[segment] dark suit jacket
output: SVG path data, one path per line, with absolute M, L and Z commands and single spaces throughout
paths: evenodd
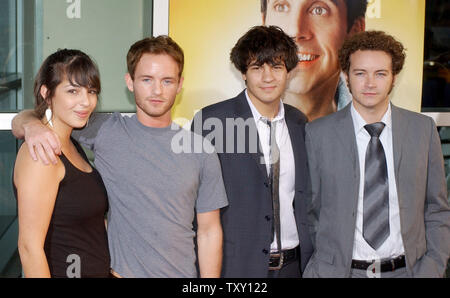
M 236 278 L 244 277 L 249 278 L 263 278 L 268 276 L 269 255 L 272 235 L 272 201 L 269 181 L 265 165 L 260 161 L 263 156 L 258 145 L 255 151 L 250 151 L 252 143 L 248 133 L 250 131 L 257 133 L 255 122 L 244 91 L 236 97 L 207 107 L 195 115 L 191 129 L 209 139 L 215 147 L 221 164 L 224 182 L 230 205 L 221 210 L 221 216 L 224 233 L 224 252 L 222 276 Z M 295 191 L 294 206 L 296 222 L 299 235 L 301 252 L 301 270 L 303 271 L 312 253 L 312 245 L 307 222 L 305 198 L 308 174 L 306 152 L 304 140 L 304 132 L 306 117 L 298 110 L 285 104 L 285 117 L 293 149 L 295 168 Z M 238 139 L 239 132 L 236 126 L 229 126 L 232 122 L 247 121 L 246 137 Z M 216 132 L 223 127 L 222 134 Z

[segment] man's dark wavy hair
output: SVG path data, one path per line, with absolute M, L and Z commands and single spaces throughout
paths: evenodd
M 339 51 L 339 60 L 342 71 L 348 74 L 350 66 L 350 58 L 352 54 L 360 50 L 363 51 L 382 51 L 390 55 L 392 59 L 392 71 L 395 76 L 402 70 L 406 58 L 405 49 L 401 42 L 397 41 L 393 36 L 389 35 L 382 31 L 364 31 L 356 34 L 346 40 Z
M 367 7 L 367 0 L 344 0 L 346 4 L 347 8 L 347 31 L 350 31 L 356 19 L 360 18 L 361 17 L 365 17 L 365 15 Z M 267 12 L 267 5 L 268 0 L 261 0 L 261 11 L 264 15 L 265 16 Z
M 250 64 L 255 64 L 260 66 L 266 63 L 272 65 L 279 64 L 283 62 L 288 72 L 295 68 L 298 63 L 297 46 L 292 38 L 285 34 L 281 28 L 274 26 L 255 26 L 241 37 L 233 48 L 230 54 L 231 61 L 238 70 L 243 74 L 245 74 Z

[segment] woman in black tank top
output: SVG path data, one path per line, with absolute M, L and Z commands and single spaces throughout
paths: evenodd
M 100 81 L 98 69 L 89 56 L 78 50 L 59 50 L 45 60 L 36 78 L 34 90 L 36 101 L 34 113 L 40 119 L 59 137 L 62 152 L 57 163 L 47 166 L 39 161 L 34 161 L 25 143 L 19 150 L 13 176 L 13 185 L 18 204 L 19 228 L 19 237 L 18 248 L 25 277 L 109 277 L 110 261 L 105 223 L 105 215 L 108 209 L 106 191 L 99 173 L 90 164 L 80 145 L 70 137 L 72 130 L 85 126 L 97 103 L 97 96 L 100 91 Z M 37 152 L 43 148 L 34 148 Z

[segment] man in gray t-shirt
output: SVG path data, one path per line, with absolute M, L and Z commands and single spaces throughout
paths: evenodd
M 140 123 L 136 115 L 129 117 L 123 117 L 118 113 L 110 115 L 94 115 L 85 129 L 73 135 L 79 142 L 94 151 L 96 167 L 101 174 L 108 192 L 110 207 L 108 219 L 108 235 L 113 270 L 122 276 L 147 277 L 196 277 L 194 245 L 193 240 L 195 234 L 193 230 L 194 210 L 200 213 L 213 211 L 227 205 L 219 162 L 216 154 L 200 153 L 178 153 L 171 148 L 174 137 L 183 141 L 193 140 L 193 133 L 182 129 L 175 125 L 160 128 L 156 127 L 148 127 Z M 184 144 L 175 144 L 181 148 Z M 179 133 L 186 137 L 178 137 Z
M 220 166 L 216 153 L 211 153 L 211 148 L 202 139 L 172 123 L 171 110 L 176 96 L 181 90 L 183 80 L 181 76 L 184 61 L 182 49 L 168 36 L 140 40 L 131 47 L 127 57 L 128 71 L 126 78 L 127 87 L 135 96 L 137 112 L 133 117 L 123 117 L 119 113 L 93 115 L 85 129 L 73 133 L 74 138 L 94 151 L 96 166 L 103 178 L 108 194 L 110 205 L 108 216 L 108 233 L 112 275 L 124 277 L 182 277 L 191 278 L 197 276 L 194 236 L 197 240 L 199 272 L 201 277 L 220 277 L 222 257 L 222 232 L 219 209 L 228 205 L 222 178 Z M 15 136 L 24 136 L 32 148 L 38 143 L 48 147 L 41 135 L 48 134 L 48 129 L 25 111 L 18 115 L 12 124 Z M 209 147 L 199 152 L 197 144 Z M 35 128 L 26 130 L 35 132 L 25 135 L 26 126 Z M 197 234 L 193 229 L 194 218 L 197 222 Z M 46 154 L 52 159 L 53 149 Z M 55 139 L 49 143 L 58 143 Z

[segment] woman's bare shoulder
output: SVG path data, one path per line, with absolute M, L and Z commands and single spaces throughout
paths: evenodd
M 25 141 L 19 149 L 17 154 L 15 166 L 14 171 L 14 180 L 16 183 L 23 178 L 27 180 L 31 179 L 37 182 L 41 182 L 46 180 L 53 181 L 59 183 L 63 178 L 65 174 L 65 170 L 64 166 L 59 158 L 57 163 L 55 166 L 54 164 L 46 165 L 40 160 L 34 161 L 31 156 L 29 152 Z

